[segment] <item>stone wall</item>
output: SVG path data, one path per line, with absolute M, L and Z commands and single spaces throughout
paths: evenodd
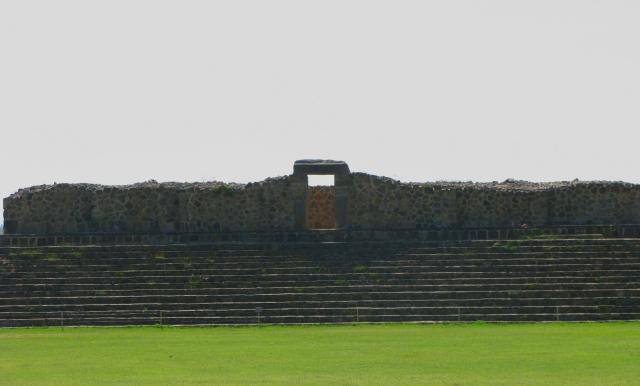
M 37 186 L 18 191 L 3 201 L 6 233 L 35 233 L 52 234 L 109 232 L 118 233 L 149 233 L 294 230 L 300 201 L 313 218 L 335 222 L 336 189 L 332 199 L 323 189 L 309 188 L 293 175 L 248 184 L 202 183 L 158 183 L 153 181 L 127 186 L 107 186 L 84 184 L 64 184 Z M 606 224 L 640 224 L 640 185 L 617 182 L 577 182 L 535 183 L 509 180 L 501 183 L 462 183 L 446 182 L 424 183 L 402 183 L 388 178 L 359 173 L 350 173 L 341 177 L 340 195 L 346 195 L 346 227 L 353 229 L 457 229 L 536 226 Z M 307 196 L 318 198 L 320 204 L 312 207 L 305 205 Z
M 612 224 L 640 224 L 640 185 L 618 182 L 570 182 L 536 183 L 508 180 L 501 183 L 462 183 L 448 182 L 426 183 L 403 183 L 387 178 L 353 172 L 348 202 L 348 223 L 353 227 L 364 228 L 473 228 L 566 225 Z
M 153 181 L 127 186 L 107 186 L 83 184 L 62 184 L 33 187 L 21 190 L 3 201 L 6 233 L 50 233 L 118 232 L 147 233 L 198 232 L 272 229 L 277 230 L 293 229 L 294 225 L 293 208 L 290 204 L 297 188 L 291 184 L 290 177 L 282 177 L 244 185 L 213 182 L 209 183 L 158 183 Z

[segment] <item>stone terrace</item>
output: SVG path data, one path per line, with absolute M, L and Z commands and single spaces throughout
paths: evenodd
M 316 323 L 477 321 L 534 321 L 625 320 L 640 319 L 640 238 L 606 237 L 601 234 L 543 235 L 533 232 L 528 236 L 498 240 L 450 240 L 428 241 L 416 239 L 381 241 L 379 235 L 368 240 L 343 242 L 303 241 L 291 242 L 249 241 L 116 245 L 58 245 L 0 248 L 0 326 L 200 324 Z M 305 239 L 313 240 L 313 231 Z

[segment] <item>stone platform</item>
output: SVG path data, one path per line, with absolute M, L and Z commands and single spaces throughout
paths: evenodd
M 102 233 L 61 234 L 57 235 L 20 234 L 0 235 L 0 247 L 29 247 L 55 245 L 113 245 L 211 243 L 240 243 L 253 242 L 270 243 L 315 242 L 351 242 L 374 241 L 436 241 L 459 240 L 493 240 L 529 238 L 545 235 L 568 236 L 590 234 L 596 234 L 608 237 L 640 237 L 640 224 L 625 224 L 623 225 L 589 225 L 579 226 L 573 225 L 533 228 L 488 228 L 466 229 L 369 229 L 365 230 L 349 229 L 306 230 L 296 231 L 248 231 L 226 232 L 191 232 L 160 234 Z
M 559 227 L 553 235 L 550 229 L 496 229 L 452 231 L 330 231 L 160 235 L 2 236 L 5 246 L 0 247 L 0 326 L 121 325 L 186 325 L 311 323 L 521 321 L 640 320 L 640 226 L 627 226 Z

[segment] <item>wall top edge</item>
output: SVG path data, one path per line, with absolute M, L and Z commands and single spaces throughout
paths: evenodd
M 445 190 L 464 190 L 501 191 L 530 192 L 565 189 L 577 187 L 592 188 L 625 188 L 640 189 L 640 185 L 621 181 L 581 181 L 577 180 L 569 181 L 535 182 L 510 179 L 500 182 L 496 181 L 490 182 L 455 181 L 415 182 L 402 182 L 391 178 L 358 172 L 349 174 L 353 178 L 374 180 L 382 183 L 416 189 Z M 269 178 L 261 181 L 246 183 L 233 183 L 217 181 L 201 182 L 158 182 L 153 180 L 127 185 L 108 185 L 85 183 L 64 183 L 37 185 L 20 189 L 5 199 L 19 198 L 23 195 L 53 190 L 85 191 L 90 192 L 123 190 L 175 190 L 182 191 L 205 190 L 219 190 L 223 191 L 238 190 L 265 185 L 291 182 L 291 175 Z

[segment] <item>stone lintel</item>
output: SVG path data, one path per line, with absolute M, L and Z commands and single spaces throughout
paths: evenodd
M 340 175 L 349 174 L 350 172 L 348 165 L 343 161 L 326 160 L 308 159 L 295 161 L 293 173 L 295 175 Z

